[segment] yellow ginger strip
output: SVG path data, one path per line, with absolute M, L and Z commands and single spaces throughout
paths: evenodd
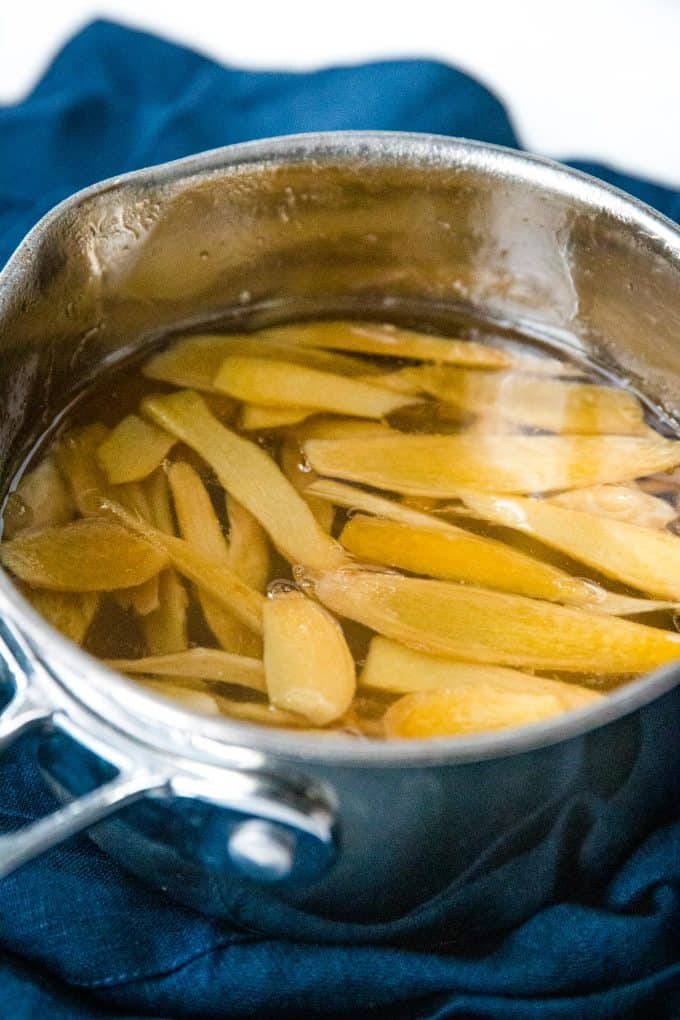
M 142 624 L 149 653 L 159 655 L 181 652 L 188 648 L 188 595 L 183 582 L 174 568 L 170 567 L 158 577 L 159 593 L 159 605 L 150 613 L 143 615 Z M 146 481 L 143 486 L 139 482 L 130 484 L 142 487 L 147 509 L 139 508 L 137 512 L 140 517 L 168 535 L 175 536 L 175 524 L 172 511 L 168 481 L 164 471 L 160 467 Z
M 366 382 L 284 361 L 263 358 L 230 356 L 225 359 L 214 381 L 217 389 L 243 401 L 271 406 L 286 407 L 306 407 L 338 414 L 380 419 L 403 407 L 418 401 L 417 397 L 392 391 Z
M 125 610 L 132 609 L 141 616 L 145 616 L 157 610 L 160 602 L 159 587 L 159 574 L 141 585 L 120 590 L 115 593 L 116 602 Z
M 184 391 L 168 396 L 149 398 L 143 404 L 144 412 L 194 449 L 212 466 L 225 490 L 249 510 L 265 529 L 276 547 L 290 562 L 321 571 L 336 567 L 345 558 L 341 548 L 319 525 L 308 506 L 267 453 L 254 443 L 239 436 L 219 423 L 209 411 L 199 395 L 190 391 Z
M 264 663 L 267 688 L 270 700 L 276 707 L 303 715 L 316 725 L 323 726 L 342 716 L 352 702 L 356 684 L 354 663 L 340 626 L 326 610 L 296 590 L 270 596 L 264 607 Z
M 102 512 L 111 514 L 131 531 L 140 535 L 148 542 L 164 551 L 177 571 L 215 597 L 222 605 L 231 610 L 253 631 L 261 633 L 264 597 L 244 582 L 228 568 L 214 563 L 185 540 L 166 534 L 128 513 L 124 508 L 112 501 L 106 500 L 102 506 Z
M 20 579 L 35 587 L 68 592 L 111 591 L 142 583 L 158 573 L 167 565 L 168 557 L 163 551 L 134 535 L 115 522 L 93 518 L 76 521 L 63 526 L 23 532 L 10 542 L 0 544 L 0 560 L 4 566 Z
M 174 437 L 151 423 L 145 421 L 135 414 L 131 414 L 121 420 L 97 449 L 97 459 L 111 484 L 139 481 L 147 477 L 161 464 L 176 441 Z
M 181 535 L 191 545 L 216 565 L 223 565 L 239 576 L 244 576 L 229 561 L 229 550 L 209 495 L 197 472 L 188 464 L 179 462 L 171 465 L 168 475 Z M 199 588 L 198 595 L 206 623 L 222 648 L 232 653 L 260 655 L 261 643 L 256 634 L 220 602 L 203 589 Z
M 677 517 L 677 511 L 669 502 L 645 492 L 636 486 L 618 485 L 599 485 L 568 491 L 549 498 L 549 502 L 568 509 L 576 510 L 656 529 L 663 529 Z
M 220 695 L 216 698 L 221 714 L 243 721 L 261 725 L 300 729 L 307 729 L 310 725 L 305 717 L 278 708 L 274 706 L 255 702 L 238 701 L 234 699 L 229 699 Z
M 199 714 L 216 716 L 221 714 L 217 698 L 212 694 L 207 686 L 205 690 L 183 685 L 180 681 L 172 677 L 168 678 L 145 676 L 139 676 L 134 678 L 150 691 L 174 702 L 178 702 L 180 707 Z
M 395 430 L 382 422 L 335 416 L 314 416 L 292 432 L 302 441 L 313 438 L 326 439 L 355 438 L 359 439 L 368 436 L 383 436 L 395 434 Z
M 512 358 L 501 350 L 476 342 L 430 335 L 396 327 L 390 324 L 349 321 L 315 321 L 307 323 L 288 325 L 264 331 L 267 337 L 276 341 L 286 341 L 305 346 L 333 349 L 365 354 L 414 359 L 495 369 L 506 367 L 511 364 Z
M 105 661 L 105 665 L 122 673 L 171 676 L 238 685 L 262 692 L 266 692 L 263 663 L 259 659 L 242 656 L 211 648 L 196 647 L 179 653 L 157 656 L 147 656 L 136 659 L 117 659 Z
M 674 600 L 680 599 L 680 538 L 670 533 L 554 505 L 546 501 L 468 492 L 461 495 L 466 506 L 485 519 L 526 533 L 580 561 L 585 563 L 617 581 L 659 597 Z
M 96 451 L 109 434 L 109 430 L 101 423 L 96 423 L 66 434 L 60 441 L 53 453 L 60 471 L 68 482 L 78 511 L 84 515 L 91 513 L 93 501 L 110 491 L 106 478 L 96 458 Z
M 483 663 L 587 673 L 641 673 L 680 657 L 680 635 L 620 619 L 519 596 L 447 582 L 407 577 L 394 573 L 383 573 L 348 566 L 319 577 L 315 593 L 322 603 L 338 615 L 360 622 L 381 634 L 430 654 Z
M 304 442 L 304 450 L 312 466 L 318 473 L 409 494 L 440 498 L 455 497 L 462 487 L 495 492 L 531 493 L 587 486 L 595 483 L 628 481 L 640 476 L 670 468 L 680 462 L 680 443 L 660 438 L 611 436 L 397 435 L 333 440 L 314 439 Z
M 388 709 L 383 719 L 384 733 L 387 738 L 418 739 L 465 736 L 539 723 L 560 714 L 591 706 L 602 699 L 601 695 L 578 685 L 540 678 L 520 675 L 520 678 L 494 676 L 486 679 L 453 681 L 448 688 L 420 692 L 404 696 Z
M 364 381 L 369 382 L 374 385 L 383 387 L 396 392 L 417 397 L 425 392 L 424 388 L 415 381 L 410 378 L 401 370 L 386 373 L 379 375 L 370 375 L 365 377 Z
M 227 562 L 231 569 L 249 585 L 259 591 L 264 591 L 269 579 L 270 561 L 270 548 L 267 534 L 255 517 L 232 496 L 227 495 L 226 500 L 229 529 L 229 538 Z
M 352 553 L 361 558 L 445 579 L 456 579 L 616 615 L 633 615 L 671 608 L 672 604 L 619 595 L 606 591 L 595 583 L 576 578 L 558 568 L 513 549 L 502 542 L 472 534 L 432 515 L 354 487 L 327 479 L 319 479 L 308 487 L 308 492 L 338 505 L 375 515 L 375 522 L 363 517 L 354 517 L 347 523 L 340 540 Z
M 22 588 L 22 593 L 37 612 L 66 637 L 78 644 L 82 644 L 99 605 L 100 597 L 96 592 L 77 593 L 31 588 L 27 586 Z
M 330 532 L 334 521 L 334 510 L 332 505 L 327 501 L 309 494 L 308 489 L 310 481 L 310 471 L 304 463 L 304 456 L 300 447 L 295 439 L 290 437 L 283 442 L 280 452 L 280 462 L 282 471 L 309 506 L 316 519 L 325 532 Z
M 238 426 L 245 431 L 252 431 L 279 428 L 299 423 L 314 413 L 314 409 L 307 407 L 285 406 L 271 406 L 255 403 L 245 403 L 242 409 Z
M 345 375 L 378 374 L 379 370 L 363 360 L 325 351 L 300 349 L 289 343 L 272 341 L 261 334 L 248 334 L 190 336 L 175 343 L 167 349 L 151 357 L 142 370 L 147 377 L 184 387 L 189 387 L 210 392 L 215 391 L 213 381 L 224 359 L 231 355 L 285 360 L 293 364 L 302 364 Z
M 366 660 L 359 677 L 359 687 L 394 694 L 406 694 L 452 687 L 457 684 L 472 685 L 479 682 L 499 680 L 517 684 L 535 679 L 532 675 L 506 667 L 474 663 L 439 657 L 415 650 L 383 636 L 377 635 L 371 639 Z
M 523 425 L 554 432 L 596 434 L 633 434 L 647 431 L 640 403 L 633 394 L 617 388 L 528 376 L 518 373 L 493 373 L 443 367 L 420 367 L 403 371 L 403 376 L 439 399 L 453 404 L 467 412 L 482 414 L 491 418 L 508 419 Z
M 16 489 L 8 498 L 3 515 L 3 535 L 5 539 L 10 539 L 26 528 L 56 526 L 67 523 L 74 517 L 74 502 L 68 487 L 61 475 L 53 457 L 48 455 L 31 471 L 22 477 Z

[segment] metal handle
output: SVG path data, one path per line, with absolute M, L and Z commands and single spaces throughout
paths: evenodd
M 131 803 L 150 791 L 158 791 L 167 785 L 167 779 L 148 773 L 132 773 L 120 772 L 115 778 L 63 807 L 16 832 L 0 835 L 0 878 L 7 876 L 23 864 L 68 838 L 90 827 L 124 805 Z M 55 721 L 55 711 L 41 692 L 35 681 L 42 667 L 14 625 L 6 618 L 0 618 L 0 658 L 11 679 L 14 692 L 13 696 L 0 714 L 0 753 L 26 731 Z
M 50 726 L 65 732 L 118 768 L 117 777 L 15 833 L 0 835 L 0 879 L 59 842 L 92 826 L 119 809 L 147 795 L 203 803 L 237 813 L 237 820 L 217 833 L 222 845 L 213 849 L 213 865 L 220 859 L 252 878 L 267 881 L 315 879 L 334 862 L 336 854 L 336 806 L 331 791 L 256 753 L 233 748 L 235 761 L 246 754 L 236 767 L 203 765 L 199 762 L 176 762 L 130 740 L 118 732 L 113 740 L 94 716 L 79 725 L 71 716 L 71 708 L 60 700 L 55 679 L 36 656 L 8 616 L 0 617 L 0 665 L 8 674 L 15 694 L 0 714 L 0 752 L 30 728 Z

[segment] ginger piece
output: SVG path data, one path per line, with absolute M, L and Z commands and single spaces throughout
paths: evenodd
M 63 526 L 22 532 L 13 541 L 0 544 L 0 560 L 5 567 L 21 580 L 34 587 L 67 592 L 86 592 L 109 591 L 141 584 L 157 574 L 167 565 L 168 557 L 164 551 L 133 534 L 113 521 L 91 518 L 76 521 Z
M 335 614 L 358 622 L 389 638 L 424 652 L 474 662 L 581 673 L 641 673 L 680 657 L 680 635 L 613 617 L 533 599 L 442 581 L 408 577 L 348 566 L 319 577 L 316 582 L 316 597 Z
M 134 587 L 119 590 L 113 594 L 117 602 L 123 610 L 132 609 L 141 616 L 145 616 L 159 608 L 160 599 L 159 590 L 159 574 L 141 585 Z
M 381 419 L 401 408 L 418 401 L 413 395 L 400 393 L 363 381 L 305 366 L 267 358 L 229 356 L 224 361 L 214 380 L 216 389 L 245 402 L 277 407 L 307 407 L 315 410 L 375 419 Z
M 226 500 L 229 534 L 227 562 L 231 569 L 248 584 L 258 591 L 264 591 L 268 582 L 270 566 L 270 548 L 267 534 L 256 518 L 231 495 L 227 495 Z
M 38 613 L 52 626 L 75 643 L 82 645 L 100 602 L 100 595 L 95 592 L 67 592 L 33 588 L 23 585 L 20 591 Z
M 46 455 L 35 468 L 22 477 L 14 491 L 8 497 L 3 516 L 3 538 L 12 540 L 20 531 L 30 528 L 40 528 L 65 524 L 72 520 L 75 508 L 73 499 L 52 455 Z
M 677 511 L 669 502 L 646 492 L 634 485 L 597 485 L 586 488 L 572 490 L 549 497 L 549 502 L 565 508 L 594 514 L 600 516 L 661 530 L 677 517 Z
M 130 414 L 119 422 L 97 449 L 97 459 L 110 484 L 118 484 L 146 479 L 160 465 L 176 442 L 176 438 L 151 423 L 145 421 L 135 414 Z
M 334 520 L 334 508 L 327 500 L 317 498 L 309 493 L 308 488 L 310 481 L 310 472 L 304 462 L 304 456 L 301 448 L 296 440 L 290 437 L 283 442 L 280 452 L 280 463 L 282 471 L 308 505 L 322 529 L 326 532 L 330 533 Z
M 244 582 L 231 570 L 220 564 L 214 564 L 209 557 L 197 550 L 188 541 L 164 533 L 126 511 L 123 507 L 108 499 L 102 506 L 102 512 L 109 514 L 131 532 L 140 536 L 150 544 L 163 552 L 178 572 L 212 595 L 256 633 L 261 632 L 264 597 Z
M 298 349 L 295 345 L 285 342 L 275 342 L 260 334 L 211 334 L 190 336 L 179 340 L 163 351 L 151 357 L 143 367 L 143 374 L 150 378 L 170 383 L 183 388 L 190 388 L 217 393 L 213 381 L 224 359 L 229 356 L 271 358 L 309 366 L 344 375 L 377 374 L 381 371 L 368 362 L 327 351 Z
M 496 675 L 485 679 L 452 681 L 449 687 L 436 690 L 422 691 L 402 697 L 386 711 L 383 721 L 385 735 L 389 738 L 414 739 L 465 736 L 530 725 L 544 721 L 562 713 L 588 707 L 602 699 L 601 695 L 578 685 L 528 676 L 512 677 Z
M 292 590 L 270 596 L 264 607 L 264 661 L 267 689 L 271 703 L 278 708 L 297 713 L 319 726 L 327 725 L 345 713 L 351 704 L 356 685 L 354 662 L 340 626 L 326 610 L 297 591 Z
M 68 433 L 61 438 L 54 451 L 54 456 L 61 473 L 68 483 L 78 512 L 85 517 L 93 511 L 93 505 L 106 494 L 110 494 L 110 487 L 96 457 L 96 451 L 109 434 L 109 430 L 100 422 Z
M 659 437 L 605 436 L 419 435 L 392 434 L 387 436 L 358 439 L 312 439 L 305 442 L 303 448 L 311 465 L 318 473 L 409 494 L 439 498 L 456 497 L 462 488 L 508 493 L 533 493 L 586 486 L 604 482 L 621 482 L 672 467 L 680 461 L 680 443 Z
M 303 421 L 315 412 L 310 407 L 288 406 L 272 406 L 256 403 L 245 403 L 240 414 L 239 427 L 245 431 L 265 430 L 284 427 Z
M 104 664 L 124 674 L 134 674 L 170 676 L 200 680 L 210 683 L 231 684 L 242 686 L 261 692 L 266 692 L 263 664 L 262 660 L 229 653 L 218 649 L 195 647 L 185 651 L 157 656 L 146 656 L 136 659 L 122 659 L 106 660 Z
M 189 464 L 178 462 L 170 466 L 168 477 L 179 524 L 180 533 L 185 540 L 215 564 L 224 566 L 240 577 L 244 575 L 230 561 L 228 547 L 209 495 L 197 472 Z M 221 647 L 227 651 L 241 655 L 261 655 L 261 641 L 242 620 L 206 591 L 199 587 L 198 596 L 206 623 Z
M 327 439 L 354 438 L 359 439 L 368 436 L 382 436 L 394 434 L 396 430 L 382 422 L 358 419 L 347 417 L 328 415 L 320 415 L 312 418 L 303 423 L 299 428 L 292 430 L 300 442 L 314 438 Z
M 476 342 L 431 335 L 386 324 L 366 322 L 333 320 L 335 321 L 314 321 L 271 328 L 264 331 L 270 340 L 290 342 L 304 347 L 308 346 L 402 359 L 413 359 L 494 369 L 508 367 L 512 362 L 511 357 L 499 349 Z
M 345 558 L 341 548 L 319 525 L 308 506 L 267 453 L 254 443 L 239 436 L 218 422 L 210 412 L 199 395 L 189 390 L 167 396 L 148 398 L 143 402 L 144 412 L 199 453 L 214 470 L 222 486 L 258 520 L 282 555 L 293 564 L 301 564 L 312 570 L 326 570 L 338 565 Z
M 469 413 L 482 414 L 487 419 L 509 420 L 525 426 L 560 433 L 607 434 L 635 434 L 647 431 L 641 404 L 633 394 L 622 389 L 507 372 L 492 373 L 472 370 L 428 366 L 405 370 L 401 375 L 408 381 L 420 386 L 424 391 Z
M 667 532 L 556 505 L 547 501 L 467 492 L 461 496 L 466 506 L 483 519 L 512 528 L 533 536 L 541 541 L 594 568 L 617 581 L 658 597 L 677 601 L 680 597 L 680 538 Z

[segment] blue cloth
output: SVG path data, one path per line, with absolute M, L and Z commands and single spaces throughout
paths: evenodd
M 584 1020 L 680 1017 L 680 826 L 669 814 L 588 899 L 548 905 L 509 933 L 486 944 L 452 950 L 443 925 L 438 951 L 385 945 L 310 946 L 255 936 L 194 914 L 129 877 L 85 838 L 71 841 L 0 883 L 0 1020 L 124 1018 L 340 1017 L 439 1020 L 446 1018 Z M 429 61 L 394 61 L 301 74 L 226 69 L 186 49 L 112 24 L 97 21 L 74 38 L 60 53 L 32 93 L 19 105 L 0 109 L 0 265 L 39 216 L 63 197 L 97 179 L 235 141 L 297 131 L 348 128 L 399 129 L 464 136 L 519 148 L 517 136 L 502 104 L 475 80 L 447 66 Z M 55 805 L 38 775 L 32 739 L 25 739 L 0 762 L 0 832 L 39 817 Z M 581 161 L 576 165 L 633 193 L 675 219 L 680 219 L 680 193 Z

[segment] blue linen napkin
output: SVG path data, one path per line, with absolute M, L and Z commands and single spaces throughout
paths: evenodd
M 164 1018 L 335 1017 L 440 1020 L 453 1017 L 487 1020 L 617 1020 L 680 1017 L 680 824 L 671 804 L 666 814 L 655 814 L 648 837 L 580 901 L 553 902 L 501 937 L 461 948 L 447 943 L 446 917 L 442 917 L 441 945 L 427 949 L 383 938 L 380 945 L 309 945 L 256 936 L 181 908 L 129 876 L 85 838 L 73 840 L 0 883 L 0 1020 L 160 1017 Z M 68 43 L 24 102 L 0 111 L 0 266 L 37 218 L 66 195 L 103 177 L 237 141 L 291 132 L 348 128 L 411 130 L 463 136 L 519 148 L 511 122 L 499 101 L 470 77 L 437 62 L 400 60 L 302 74 L 229 70 L 179 46 L 106 22 L 94 22 Z M 34 738 L 26 738 L 0 761 L 0 832 L 26 823 L 55 807 L 36 767 Z M 680 219 L 680 193 L 585 162 L 571 163 L 644 199 L 674 219 Z M 510 888 L 506 899 L 509 919 L 524 890 Z

